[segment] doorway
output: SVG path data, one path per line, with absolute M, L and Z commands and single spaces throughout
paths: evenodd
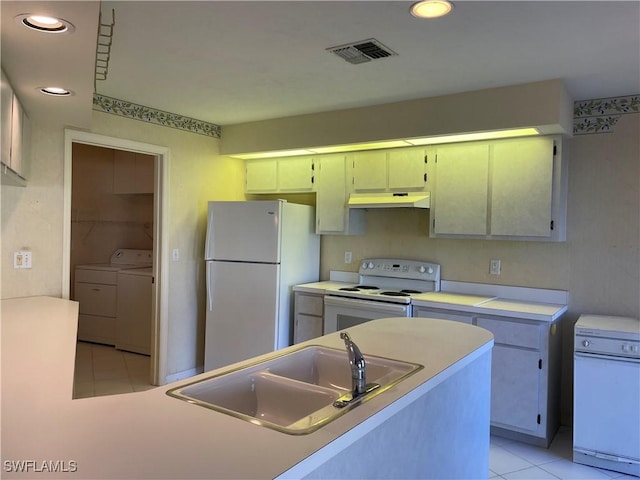
M 164 147 L 72 130 L 65 130 L 64 201 L 63 278 L 63 298 L 71 298 L 74 260 L 72 254 L 72 246 L 74 239 L 72 232 L 72 220 L 78 220 L 77 215 L 73 213 L 72 202 L 74 147 L 77 152 L 97 147 L 96 152 L 119 157 L 150 157 L 153 163 L 152 184 L 146 189 L 151 189 L 153 195 L 144 200 L 140 197 L 131 201 L 139 207 L 140 212 L 152 210 L 152 218 L 148 221 L 130 221 L 110 223 L 111 219 L 106 219 L 106 224 L 83 218 L 85 231 L 95 230 L 95 226 L 140 229 L 130 238 L 138 238 L 133 242 L 141 242 L 140 247 L 151 246 L 153 261 L 152 273 L 153 277 L 152 296 L 149 382 L 153 385 L 162 385 L 166 383 L 167 317 L 168 306 L 165 285 L 167 285 L 165 261 L 168 257 L 165 227 L 167 223 L 167 197 L 169 150 Z M 153 206 L 145 206 L 150 200 Z M 109 241 L 101 242 L 109 246 Z M 146 245 L 144 238 L 148 236 Z M 118 202 L 124 202 L 123 197 Z M 77 241 L 77 230 L 75 236 Z

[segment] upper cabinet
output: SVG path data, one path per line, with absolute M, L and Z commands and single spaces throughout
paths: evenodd
M 436 172 L 437 201 L 432 191 L 432 203 L 435 213 L 432 223 L 432 234 L 485 235 L 487 230 L 489 163 L 489 146 L 484 144 L 453 144 L 443 146 L 437 149 Z
M 345 155 L 337 154 L 333 155 L 324 155 L 319 158 L 318 167 L 318 181 L 316 187 L 316 234 L 348 235 L 364 233 L 364 210 L 352 210 L 347 207 L 348 189 L 347 190 L 348 180 Z
M 114 173 L 113 192 L 116 194 L 154 194 L 154 156 L 127 151 L 114 150 Z
M 356 152 L 350 155 L 353 174 L 353 192 L 419 191 L 427 189 L 427 159 L 424 148 L 410 148 Z
M 347 202 L 350 193 L 414 192 L 431 191 L 430 236 L 437 237 L 553 241 L 564 241 L 566 237 L 566 205 L 567 165 L 562 158 L 561 136 L 540 136 L 508 139 L 322 155 L 314 155 L 246 161 L 247 185 L 246 194 L 259 194 L 316 192 L 316 232 L 324 234 L 359 234 L 364 232 L 364 209 L 348 209 Z
M 2 184 L 22 186 L 26 185 L 26 174 L 30 157 L 30 121 L 3 71 L 1 77 L 1 139 Z
M 290 157 L 250 160 L 246 160 L 246 193 L 254 194 L 263 193 L 297 193 L 313 191 L 315 182 L 315 164 L 313 156 L 302 156 L 298 157 Z
M 435 188 L 432 194 L 431 236 L 472 236 L 486 238 L 501 238 L 561 241 L 565 239 L 566 193 L 563 185 L 566 181 L 566 173 L 562 164 L 560 138 L 548 137 L 530 137 L 525 138 L 436 146 Z

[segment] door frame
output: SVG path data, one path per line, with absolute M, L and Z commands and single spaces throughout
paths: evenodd
M 153 239 L 153 271 L 155 282 L 153 301 L 153 325 L 151 343 L 151 359 L 150 380 L 153 385 L 166 385 L 167 370 L 168 322 L 168 269 L 169 249 L 168 234 L 169 192 L 170 150 L 165 147 L 65 128 L 64 151 L 63 216 L 62 298 L 69 299 L 70 293 L 71 229 L 72 159 L 72 143 L 78 143 L 113 149 L 135 152 L 154 156 L 154 216 Z

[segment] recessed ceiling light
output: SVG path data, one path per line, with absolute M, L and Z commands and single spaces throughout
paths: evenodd
M 69 22 L 63 19 L 49 16 L 30 14 L 22 14 L 15 17 L 15 20 L 26 27 L 40 32 L 51 33 L 72 33 L 76 28 Z
M 47 95 L 58 96 L 69 96 L 73 94 L 73 92 L 69 90 L 59 87 L 43 87 L 39 89 L 40 92 Z
M 436 18 L 444 16 L 451 12 L 453 8 L 453 4 L 446 0 L 423 0 L 425 1 L 420 1 L 412 5 L 410 11 L 413 16 L 420 18 Z

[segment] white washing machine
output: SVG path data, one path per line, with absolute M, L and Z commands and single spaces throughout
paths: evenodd
M 150 349 L 152 332 L 153 304 L 153 284 L 154 280 L 152 267 L 145 268 L 120 269 L 117 274 L 117 289 L 118 295 L 115 336 L 115 344 L 116 348 L 141 354 L 150 355 Z
M 149 267 L 152 265 L 152 250 L 128 249 L 118 249 L 112 255 L 109 263 L 91 264 L 83 264 L 75 266 L 74 299 L 79 302 L 78 336 L 79 340 L 115 345 L 116 339 L 116 323 L 118 296 L 117 279 L 118 272 L 125 269 Z

